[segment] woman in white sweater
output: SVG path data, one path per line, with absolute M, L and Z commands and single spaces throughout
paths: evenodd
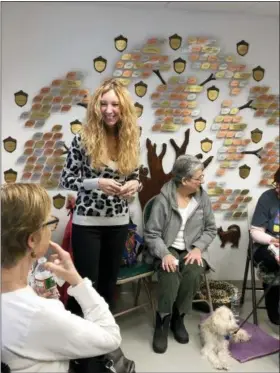
M 2 362 L 10 366 L 11 372 L 68 372 L 70 360 L 99 356 L 117 349 L 121 342 L 120 330 L 108 308 L 108 306 L 95 290 L 88 279 L 82 279 L 75 268 L 69 254 L 58 245 L 50 241 L 51 233 L 50 227 L 55 222 L 50 219 L 51 202 L 47 193 L 40 185 L 19 183 L 1 186 L 1 210 L 2 230 L 1 234 L 2 300 Z M 50 245 L 55 252 L 52 262 L 47 262 L 46 267 L 56 275 L 69 283 L 68 294 L 75 298 L 83 310 L 84 318 L 75 315 L 66 310 L 59 300 L 39 297 L 27 283 L 28 273 L 36 259 L 43 256 Z

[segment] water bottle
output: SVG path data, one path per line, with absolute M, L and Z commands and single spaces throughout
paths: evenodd
M 33 288 L 35 287 L 34 276 L 35 265 L 33 263 L 32 267 L 28 273 L 28 285 Z
M 237 324 L 239 324 L 240 320 L 240 296 L 239 289 L 237 288 L 235 288 L 234 293 L 231 297 L 231 310 L 236 320 Z
M 47 298 L 53 298 L 58 299 L 59 297 L 59 292 L 58 292 L 56 280 L 53 274 L 49 271 L 45 269 L 45 264 L 47 261 L 46 257 L 41 257 L 43 258 L 38 259 L 38 264 L 34 272 L 34 283 L 35 289 L 38 295 L 42 296 L 46 296 L 46 292 L 48 294 Z

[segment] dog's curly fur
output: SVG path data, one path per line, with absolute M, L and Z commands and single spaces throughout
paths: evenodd
M 251 338 L 245 330 L 241 328 L 237 333 L 233 333 L 238 329 L 238 325 L 232 312 L 227 306 L 221 306 L 212 313 L 200 326 L 200 330 L 203 348 L 202 349 L 202 355 L 207 358 L 214 368 L 219 369 L 228 370 L 230 360 L 229 343 L 230 343 L 226 336 L 231 336 L 231 341 L 234 343 L 246 342 Z

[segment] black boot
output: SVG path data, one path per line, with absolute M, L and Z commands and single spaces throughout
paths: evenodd
M 180 314 L 175 304 L 175 302 L 173 306 L 173 311 L 171 321 L 171 329 L 174 335 L 175 340 L 180 343 L 185 344 L 189 342 L 189 336 L 187 331 L 184 325 L 184 314 Z
M 265 297 L 265 303 L 268 316 L 270 322 L 276 325 L 280 325 L 280 317 L 278 309 L 279 303 L 279 286 L 272 286 L 270 290 L 268 292 Z M 266 289 L 270 286 L 267 284 L 263 283 L 264 292 Z
M 159 353 L 164 353 L 167 349 L 167 344 L 169 327 L 171 315 L 169 314 L 167 315 L 162 319 L 159 313 L 157 311 L 156 316 L 156 324 L 153 339 L 153 348 L 154 352 Z

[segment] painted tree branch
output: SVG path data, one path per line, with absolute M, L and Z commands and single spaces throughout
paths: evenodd
M 176 159 L 181 155 L 184 155 L 186 151 L 187 147 L 189 143 L 190 128 L 185 131 L 185 138 L 183 143 L 180 148 L 176 143 L 174 139 L 170 139 L 170 142 L 175 151 Z
M 78 103 L 77 106 L 80 106 L 86 109 L 87 109 L 88 105 L 87 103 Z
M 159 70 L 153 70 L 153 71 L 158 77 L 164 86 L 165 85 L 167 84 L 161 75 Z
M 209 157 L 203 162 L 204 168 L 205 169 L 206 169 L 213 159 L 215 157 L 211 156 Z
M 238 106 L 239 111 L 243 110 L 243 109 L 247 108 L 255 110 L 257 109 L 251 106 L 251 105 L 253 101 L 254 100 L 249 100 L 247 103 L 239 107 Z
M 204 167 L 205 170 L 209 164 L 210 164 L 214 157 L 212 156 L 208 157 L 203 163 Z M 203 154 L 202 153 L 198 153 L 195 157 L 199 159 L 200 160 L 204 159 L 203 158 Z
M 211 75 L 204 81 L 199 85 L 202 86 L 203 86 L 207 83 L 213 80 L 217 80 L 216 79 L 213 73 L 211 73 Z
M 256 150 L 250 151 L 242 151 L 241 154 L 251 154 L 256 156 L 260 159 L 261 159 L 261 155 L 259 154 L 263 148 L 262 147 Z
M 148 160 L 148 164 L 150 172 L 151 178 L 155 177 L 158 178 L 165 177 L 166 174 L 165 174 L 163 169 L 162 162 L 164 155 L 166 154 L 167 146 L 165 143 L 162 146 L 162 150 L 159 156 L 157 155 L 156 150 L 157 146 L 156 143 L 152 144 L 150 139 L 146 139 L 146 146 L 148 151 L 147 156 Z

